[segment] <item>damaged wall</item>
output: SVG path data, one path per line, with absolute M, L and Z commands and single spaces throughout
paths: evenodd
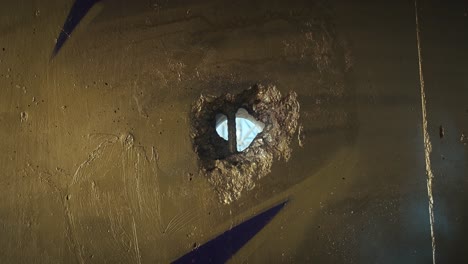
M 133 1 L 118 1 L 97 1 L 83 18 L 57 54 L 50 58 L 74 1 L 50 1 L 43 3 L 27 1 L 2 3 L 0 14 L 0 258 L 6 263 L 168 263 L 279 202 L 289 201 L 279 214 L 232 257 L 231 262 L 406 263 L 427 263 L 432 261 L 431 239 L 422 128 L 421 99 L 415 29 L 414 4 L 406 1 L 352 4 L 345 1 L 235 1 Z M 459 139 L 467 133 L 466 91 L 462 72 L 467 68 L 463 55 L 451 53 L 468 43 L 468 38 L 453 33 L 467 24 L 465 4 L 439 6 L 431 0 L 421 4 L 421 44 L 427 73 L 426 83 L 428 132 L 433 142 L 433 150 L 436 259 L 442 263 L 465 258 L 454 253 L 466 248 L 465 228 L 466 146 Z M 276 160 L 254 180 L 256 186 L 223 204 L 219 199 L 225 185 L 207 175 L 193 142 L 192 105 L 202 96 L 236 95 L 256 84 L 275 88 L 275 94 L 294 94 L 293 107 L 282 111 L 294 128 L 287 136 L 287 159 Z M 436 33 L 448 29 L 453 29 L 443 42 Z M 440 66 L 457 72 L 440 74 Z M 443 92 L 446 83 L 453 92 L 450 96 Z M 441 124 L 445 133 L 443 139 L 438 138 Z

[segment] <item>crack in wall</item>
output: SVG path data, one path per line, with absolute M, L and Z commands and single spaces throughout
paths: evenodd
M 77 183 L 79 174 L 82 169 L 101 156 L 104 149 L 108 146 L 113 144 L 117 142 L 118 138 L 117 136 L 113 136 L 113 137 L 102 142 L 91 152 L 86 160 L 79 165 L 73 176 L 73 178 L 71 184 L 72 185 L 76 183 Z
M 420 84 L 421 100 L 422 118 L 422 122 L 424 145 L 425 162 L 425 166 L 427 177 L 427 190 L 429 202 L 428 211 L 429 209 L 431 235 L 432 253 L 433 264 L 437 263 L 436 262 L 436 244 L 434 230 L 434 210 L 433 187 L 433 183 L 434 175 L 432 171 L 430 156 L 432 151 L 432 146 L 429 135 L 428 130 L 426 103 L 425 86 L 423 73 L 422 66 L 422 60 L 420 38 L 420 28 L 418 10 L 418 4 L 417 0 L 415 0 L 415 10 L 416 32 L 417 46 L 418 58 L 419 74 Z

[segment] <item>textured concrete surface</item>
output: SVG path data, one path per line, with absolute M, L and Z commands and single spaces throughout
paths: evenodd
M 289 202 L 275 218 L 230 260 L 234 263 L 433 263 L 433 256 L 426 169 L 418 53 L 414 1 L 235 1 L 122 1 L 101 1 L 90 10 L 53 60 L 51 53 L 73 1 L 23 1 L 2 1 L 0 13 L 0 259 L 5 263 L 167 263 L 259 212 L 287 198 Z M 427 131 L 432 145 L 431 157 L 433 180 L 435 258 L 437 263 L 466 263 L 467 236 L 467 166 L 468 106 L 467 53 L 468 3 L 461 1 L 444 2 L 420 0 L 418 9 L 422 66 L 425 83 Z M 219 95 L 228 91 L 235 93 L 256 83 L 274 84 L 284 93 L 294 90 L 301 105 L 302 140 L 294 142 L 290 161 L 274 163 L 271 174 L 258 182 L 254 192 L 247 193 L 230 205 L 221 204 L 208 180 L 198 173 L 199 164 L 190 139 L 190 107 L 201 94 Z

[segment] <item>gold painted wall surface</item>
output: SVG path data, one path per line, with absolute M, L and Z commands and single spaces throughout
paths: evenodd
M 94 4 L 54 58 L 50 56 L 74 1 L 2 1 L 0 11 L 0 258 L 2 263 L 168 263 L 264 210 L 287 199 L 288 203 L 280 213 L 229 260 L 236 263 L 430 263 L 434 252 L 438 263 L 465 262 L 467 257 L 457 253 L 467 248 L 467 201 L 468 83 L 466 79 L 468 38 L 466 34 L 468 5 L 461 1 L 448 4 L 431 1 L 419 1 L 422 65 L 425 78 L 428 130 L 433 146 L 431 157 L 434 179 L 435 252 L 431 245 L 423 136 L 414 1 L 373 1 L 354 3 L 347 1 L 141 1 L 105 0 Z M 289 161 L 274 161 L 270 175 L 257 181 L 255 187 L 230 204 L 221 204 L 213 187 L 203 175 L 190 136 L 192 104 L 202 95 L 238 93 L 256 84 L 274 85 L 284 94 L 294 90 L 300 103 L 300 134 L 291 142 L 292 154 Z

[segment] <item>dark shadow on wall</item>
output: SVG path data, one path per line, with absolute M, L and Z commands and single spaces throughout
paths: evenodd
M 71 9 L 65 21 L 62 29 L 59 35 L 55 46 L 52 52 L 52 58 L 54 58 L 58 53 L 67 40 L 69 39 L 73 31 L 83 18 L 94 5 L 101 0 L 76 0 Z
M 282 208 L 286 205 L 287 201 L 285 201 L 267 210 L 229 230 L 199 247 L 197 247 L 189 253 L 171 263 L 177 264 L 192 263 L 224 263 L 227 261 L 252 238 L 281 211 Z

